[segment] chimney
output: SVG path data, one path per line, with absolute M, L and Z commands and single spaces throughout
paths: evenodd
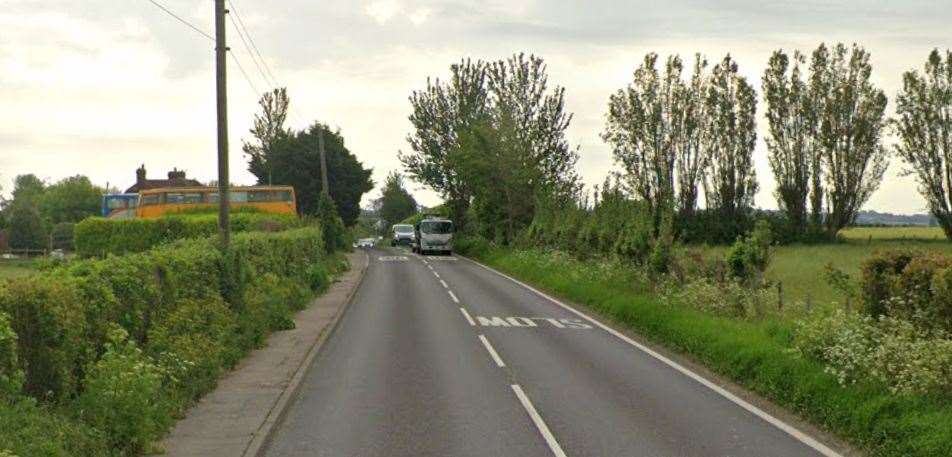
M 138 185 L 142 185 L 146 180 L 146 170 L 144 164 L 136 170 L 136 184 Z
M 173 170 L 169 172 L 168 173 L 168 179 L 171 180 L 184 180 L 186 179 L 186 175 L 185 171 L 180 171 L 176 169 L 178 168 L 173 168 Z

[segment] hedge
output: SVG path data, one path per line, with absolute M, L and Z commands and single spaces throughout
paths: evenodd
M 160 244 L 182 239 L 190 239 L 208 237 L 218 233 L 218 221 L 217 214 L 204 213 L 191 215 L 174 215 L 156 219 L 118 219 L 88 218 L 75 226 L 75 247 L 78 254 L 83 257 L 104 257 L 109 254 L 120 255 L 145 251 Z M 305 222 L 294 215 L 273 214 L 250 212 L 242 212 L 231 215 L 231 227 L 234 232 L 265 231 L 280 231 L 304 226 Z
M 213 388 L 221 372 L 236 364 L 247 351 L 262 344 L 271 331 L 292 326 L 291 313 L 303 307 L 310 297 L 328 286 L 329 274 L 342 266 L 338 259 L 325 253 L 320 227 L 309 227 L 274 233 L 237 233 L 228 252 L 219 251 L 213 239 L 181 240 L 140 253 L 99 259 L 79 260 L 30 277 L 0 283 L 0 456 L 5 451 L 21 456 L 132 456 L 147 452 L 192 402 Z

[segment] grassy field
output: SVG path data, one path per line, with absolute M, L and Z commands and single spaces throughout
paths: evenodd
M 35 272 L 35 262 L 32 260 L 0 260 L 0 280 L 10 278 L 20 277 L 32 274 Z
M 841 232 L 842 242 L 833 244 L 805 245 L 790 245 L 776 248 L 767 273 L 767 280 L 782 283 L 785 307 L 803 307 L 808 301 L 813 305 L 821 306 L 832 303 L 844 304 L 844 297 L 827 284 L 824 278 L 825 266 L 829 264 L 855 278 L 859 278 L 862 262 L 874 252 L 895 249 L 912 249 L 937 252 L 952 255 L 952 242 L 947 241 L 940 228 L 926 227 L 856 227 Z M 719 246 L 703 248 L 704 256 L 724 256 L 728 247 Z

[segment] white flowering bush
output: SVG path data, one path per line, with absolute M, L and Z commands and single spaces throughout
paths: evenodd
M 171 408 L 165 403 L 160 394 L 165 376 L 164 371 L 128 339 L 128 334 L 119 327 L 110 331 L 106 350 L 101 359 L 89 366 L 84 391 L 75 401 L 73 408 L 84 422 L 106 433 L 110 441 L 110 447 L 125 455 L 136 455 L 147 449 L 152 442 L 157 439 L 171 422 Z
M 748 287 L 734 281 L 719 282 L 708 278 L 701 278 L 690 281 L 683 285 L 671 284 L 659 289 L 663 301 L 667 304 L 674 306 L 685 306 L 709 313 L 721 316 L 744 318 L 764 317 L 774 300 L 773 296 L 768 289 Z
M 843 386 L 860 380 L 869 379 L 887 384 L 894 393 L 930 393 L 947 394 L 952 392 L 952 340 L 946 333 L 924 330 L 906 320 L 889 317 L 874 318 L 836 310 L 830 313 L 811 317 L 798 323 L 795 340 L 795 348 L 802 354 L 826 363 L 828 372 L 836 376 Z

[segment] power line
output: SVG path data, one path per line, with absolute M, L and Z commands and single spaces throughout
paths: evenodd
M 166 13 L 193 30 L 208 39 L 214 42 L 216 39 L 206 32 L 189 22 L 166 7 L 154 0 L 147 0 L 151 3 Z
M 251 49 L 245 35 L 236 22 L 234 16 L 236 15 L 229 14 L 228 16 L 237 32 L 245 48 L 252 60 L 259 73 L 264 80 L 266 85 L 273 87 L 277 86 L 270 81 L 266 75 Z
M 259 97 L 261 93 L 253 82 L 244 68 L 235 54 L 231 51 L 229 51 L 229 54 L 238 68 L 243 77 L 253 92 L 255 97 Z
M 256 65 L 259 60 L 268 76 L 262 72 L 263 77 L 271 86 L 275 87 L 280 86 L 278 81 L 267 62 L 263 57 L 252 36 L 245 24 L 233 1 L 228 0 L 231 9 L 237 19 L 237 25 L 234 18 L 232 22 L 239 31 L 239 35 L 243 37 L 247 37 L 246 48 L 254 61 L 256 55 L 257 56 Z M 247 49 L 249 41 L 251 49 Z M 270 81 L 267 77 L 270 76 Z

